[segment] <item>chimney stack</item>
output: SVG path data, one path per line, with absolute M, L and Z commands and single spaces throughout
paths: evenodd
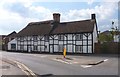
M 96 15 L 95 14 L 91 14 L 91 19 L 96 19 Z
M 53 18 L 54 22 L 59 22 L 60 24 L 60 14 L 58 13 L 53 13 Z

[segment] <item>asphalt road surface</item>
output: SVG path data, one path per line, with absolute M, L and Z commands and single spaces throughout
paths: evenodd
M 2 59 L 8 59 L 10 61 L 16 62 L 15 61 L 25 65 L 25 66 L 30 69 L 29 70 L 37 76 L 43 76 L 60 75 L 118 75 L 118 58 L 115 54 L 115 56 L 111 55 L 101 55 L 97 56 L 93 55 L 70 55 L 66 57 L 69 59 L 64 59 L 62 55 L 58 55 L 44 54 L 39 54 L 23 53 L 9 52 L 1 51 L 2 53 Z M 99 64 L 96 64 L 97 63 Z

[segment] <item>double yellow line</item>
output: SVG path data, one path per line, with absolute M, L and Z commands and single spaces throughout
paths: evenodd
M 29 77 L 37 77 L 35 73 L 33 72 L 31 71 L 33 70 L 31 70 L 25 65 L 24 64 L 14 60 L 9 59 L 5 59 L 4 57 L 3 61 L 6 60 L 4 61 L 13 65 L 14 64 L 15 64 L 27 75 L 29 76 L 27 77 L 31 76 Z M 12 64 L 12 62 L 13 62 L 13 63 Z

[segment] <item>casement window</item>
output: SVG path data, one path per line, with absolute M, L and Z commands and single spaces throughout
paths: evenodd
M 16 44 L 11 44 L 11 50 L 16 50 Z
M 63 45 L 59 45 L 59 51 L 63 51 L 64 46 Z
M 36 41 L 38 40 L 37 36 L 33 36 L 33 40 Z
M 19 38 L 18 36 L 17 41 L 20 41 L 20 37 Z
M 77 34 L 76 36 L 76 40 L 82 40 L 83 39 L 83 35 L 81 34 Z
M 24 45 L 20 45 L 20 50 L 24 50 Z
M 82 46 L 76 46 L 76 52 L 82 51 Z
M 64 36 L 63 35 L 59 35 L 58 39 L 60 40 L 64 40 Z
M 49 36 L 45 36 L 45 42 L 48 42 L 49 40 Z
M 24 37 L 20 37 L 20 41 L 24 41 Z
M 33 48 L 35 52 L 36 51 L 38 50 L 38 46 L 34 46 Z

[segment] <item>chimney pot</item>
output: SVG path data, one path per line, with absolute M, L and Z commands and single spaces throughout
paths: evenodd
M 55 22 L 60 22 L 60 14 L 58 13 L 53 13 L 53 18 Z
M 91 19 L 96 19 L 96 15 L 95 14 L 91 14 Z

